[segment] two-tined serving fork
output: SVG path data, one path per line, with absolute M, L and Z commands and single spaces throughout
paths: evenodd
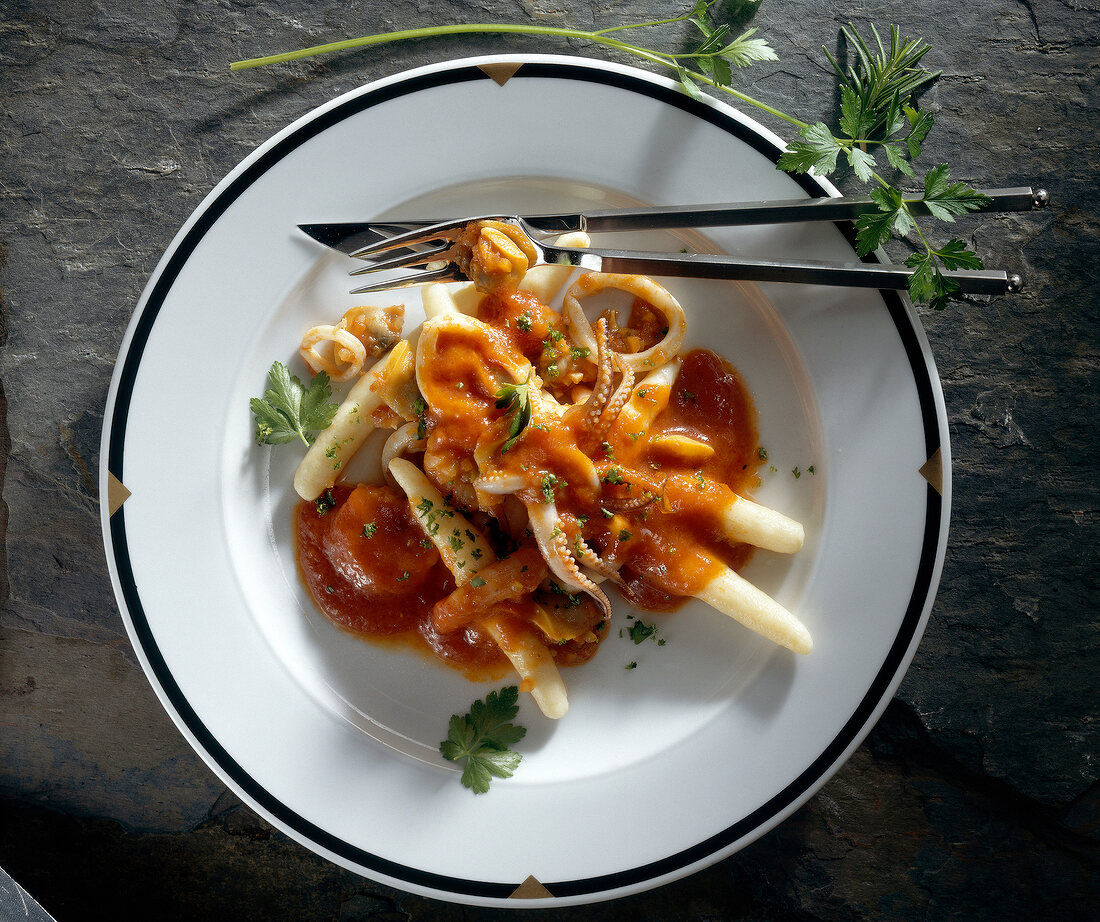
M 413 270 L 354 289 L 353 293 L 377 291 L 437 281 L 459 281 L 468 278 L 456 260 L 459 238 L 472 223 L 492 221 L 504 224 L 527 237 L 536 258 L 528 265 L 559 265 L 601 272 L 771 282 L 785 282 L 899 290 L 907 287 L 914 270 L 904 265 L 852 262 L 837 263 L 805 259 L 750 259 L 699 253 L 642 252 L 626 250 L 556 246 L 539 238 L 572 230 L 597 231 L 656 229 L 849 220 L 879 208 L 871 199 L 836 197 L 806 200 L 605 210 L 592 212 L 534 216 L 492 215 L 429 223 L 421 221 L 386 221 L 299 226 L 316 239 L 368 263 L 350 274 L 355 276 L 399 270 Z M 962 270 L 943 273 L 964 293 L 994 295 L 1021 290 L 1021 276 L 998 270 Z M 983 191 L 988 200 L 981 211 L 1022 211 L 1045 206 L 1050 200 L 1045 190 L 1022 188 Z

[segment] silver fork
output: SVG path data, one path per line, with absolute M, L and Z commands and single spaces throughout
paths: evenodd
M 464 281 L 468 278 L 455 261 L 458 237 L 472 222 L 493 221 L 512 225 L 528 236 L 537 257 L 529 268 L 539 265 L 567 266 L 597 272 L 768 282 L 781 282 L 898 290 L 904 290 L 915 270 L 903 265 L 852 262 L 836 263 L 803 259 L 751 259 L 699 253 L 644 252 L 610 249 L 561 247 L 538 241 L 536 229 L 518 216 L 493 215 L 452 220 L 399 233 L 350 253 L 354 257 L 373 261 L 349 274 L 359 276 L 400 269 L 415 270 L 354 289 L 351 293 L 360 294 L 440 281 Z M 1023 282 L 1020 276 L 999 270 L 961 270 L 942 273 L 967 294 L 1000 295 L 1021 290 Z M 390 251 L 418 248 L 386 259 L 374 259 Z

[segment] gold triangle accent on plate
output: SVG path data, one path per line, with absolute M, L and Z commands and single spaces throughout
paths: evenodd
M 941 450 L 937 449 L 935 453 L 920 467 L 919 472 L 936 491 L 938 493 L 942 495 L 943 474 Z
M 506 63 L 479 65 L 479 68 L 489 77 L 500 86 L 504 86 L 516 73 L 523 66 L 522 62 L 518 63 Z
M 548 891 L 532 874 L 526 878 L 508 898 L 525 899 L 553 898 L 553 894 Z
M 110 516 L 113 516 L 116 512 L 131 495 L 131 493 L 114 474 L 109 472 L 108 475 L 108 504 Z

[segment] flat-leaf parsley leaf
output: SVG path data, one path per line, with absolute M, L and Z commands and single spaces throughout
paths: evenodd
M 256 419 L 256 433 L 259 444 L 282 444 L 297 438 L 307 445 L 313 440 L 315 432 L 326 429 L 335 414 L 338 404 L 329 401 L 332 391 L 327 374 L 322 371 L 315 376 L 308 388 L 304 387 L 298 377 L 291 374 L 283 363 L 275 361 L 268 372 L 269 387 L 262 398 L 251 398 L 250 406 Z
M 450 720 L 448 738 L 440 743 L 440 753 L 450 761 L 465 761 L 461 779 L 462 784 L 477 794 L 488 792 L 492 777 L 510 778 L 523 757 L 509 748 L 525 736 L 527 728 L 510 723 L 518 713 L 518 687 L 508 686 L 497 691 L 490 692 L 484 701 L 476 700 L 466 715 L 453 715 Z

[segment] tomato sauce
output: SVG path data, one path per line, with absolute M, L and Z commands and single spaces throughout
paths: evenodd
M 672 611 L 703 589 L 723 565 L 739 571 L 753 555 L 751 545 L 727 543 L 720 533 L 721 510 L 738 494 L 748 492 L 758 481 L 756 472 L 760 463 L 755 406 L 741 376 L 730 364 L 710 350 L 698 349 L 686 353 L 666 405 L 647 432 L 636 439 L 620 435 L 611 450 L 623 464 L 625 479 L 632 480 L 635 494 L 647 489 L 660 496 L 660 501 L 615 516 L 609 531 L 606 518 L 589 525 L 584 533 L 602 547 L 611 547 L 615 559 L 622 561 L 623 593 L 632 604 L 646 610 Z M 662 460 L 661 439 L 682 435 L 712 448 L 714 453 L 696 466 Z
M 300 501 L 294 514 L 299 572 L 319 609 L 334 623 L 352 633 L 375 640 L 394 642 L 428 653 L 462 669 L 472 678 L 487 679 L 504 675 L 509 664 L 489 636 L 472 625 L 464 630 L 441 635 L 431 624 L 432 605 L 455 589 L 453 578 L 412 514 L 405 495 L 386 485 L 360 485 L 353 488 L 337 485 L 317 502 Z
M 622 593 L 636 608 L 668 612 L 700 592 L 723 565 L 738 570 L 750 559 L 751 546 L 729 543 L 721 533 L 721 509 L 756 485 L 759 460 L 755 409 L 749 392 L 735 368 L 711 351 L 699 348 L 684 355 L 666 405 L 641 432 L 624 432 L 618 425 L 598 448 L 579 423 L 582 414 L 530 424 L 504 455 L 497 447 L 507 438 L 511 411 L 499 403 L 501 381 L 512 382 L 519 354 L 535 361 L 560 317 L 527 292 L 492 292 L 481 302 L 480 319 L 495 326 L 487 331 L 452 329 L 439 333 L 436 359 L 420 371 L 430 402 L 425 470 L 447 471 L 452 484 L 477 473 L 472 453 L 489 445 L 501 472 L 528 478 L 516 493 L 527 505 L 553 502 L 568 543 L 576 549 L 582 539 L 606 561 L 619 566 Z M 479 679 L 505 675 L 508 662 L 475 615 L 453 610 L 468 603 L 461 591 L 452 599 L 440 632 L 432 620 L 433 607 L 455 591 L 455 582 L 400 491 L 384 484 L 334 487 L 320 503 L 302 502 L 295 513 L 300 572 L 321 612 L 352 634 L 423 650 Z M 547 644 L 563 666 L 590 659 L 608 628 L 591 599 L 582 595 L 575 613 L 590 615 L 586 635 Z M 551 603 L 529 593 L 493 608 L 495 621 L 530 628 L 533 612 Z M 641 348 L 661 337 L 656 312 L 637 302 L 631 312 Z M 525 539 L 488 519 L 492 543 L 516 546 Z M 502 500 L 491 510 L 504 519 Z M 455 490 L 456 502 L 473 495 Z

